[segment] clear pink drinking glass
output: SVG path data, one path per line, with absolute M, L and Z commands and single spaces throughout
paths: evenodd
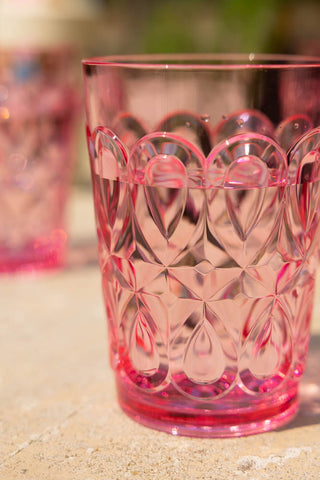
M 305 368 L 318 253 L 320 184 L 320 60 L 310 58 L 255 56 L 204 56 L 97 58 L 84 61 L 87 130 L 104 297 L 108 319 L 111 363 L 114 370 L 120 406 L 129 416 L 144 425 L 176 434 L 204 437 L 237 436 L 265 431 L 279 427 L 293 418 L 298 408 L 298 385 Z
M 72 58 L 72 52 L 68 49 L 60 47 L 57 49 L 0 49 L 0 272 L 31 271 L 62 266 L 65 259 L 67 236 L 65 221 L 66 205 L 71 180 L 74 152 L 74 124 L 76 101 L 76 91 Z

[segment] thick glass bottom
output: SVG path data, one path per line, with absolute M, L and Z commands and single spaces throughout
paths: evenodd
M 59 242 L 51 242 L 37 248 L 32 247 L 28 248 L 12 250 L 0 250 L 0 273 L 6 273 L 33 272 L 45 270 L 58 269 L 63 267 L 65 263 L 66 251 L 66 245 Z
M 259 398 L 247 399 L 246 402 L 239 398 L 239 402 L 237 406 L 236 393 L 232 400 L 225 398 L 225 407 L 223 399 L 217 400 L 217 404 L 202 405 L 198 402 L 183 398 L 179 394 L 175 397 L 167 398 L 137 390 L 134 385 L 130 386 L 125 380 L 118 376 L 117 381 L 118 397 L 121 408 L 127 415 L 137 422 L 148 427 L 176 435 L 213 438 L 218 437 L 236 437 L 266 432 L 280 427 L 291 421 L 297 413 L 298 407 L 297 385 L 295 384 L 285 390 L 279 390 L 275 393 L 264 395 Z

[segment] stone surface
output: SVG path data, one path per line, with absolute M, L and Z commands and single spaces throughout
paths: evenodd
M 200 439 L 171 436 L 142 427 L 125 416 L 117 405 L 112 373 L 108 364 L 106 327 L 96 255 L 91 193 L 76 191 L 73 197 L 70 212 L 72 235 L 68 266 L 64 271 L 34 276 L 0 276 L 0 480 L 113 480 L 134 479 L 199 480 L 244 479 L 311 480 L 320 478 L 320 277 L 316 294 L 307 370 L 301 386 L 301 406 L 298 416 L 290 425 L 275 432 L 236 439 Z

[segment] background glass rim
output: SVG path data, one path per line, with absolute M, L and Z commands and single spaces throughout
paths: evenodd
M 283 54 L 229 54 L 221 53 L 217 54 L 207 53 L 203 54 L 197 53 L 188 54 L 185 53 L 181 54 L 145 54 L 115 55 L 101 56 L 83 59 L 82 64 L 86 67 L 96 66 L 103 67 L 112 67 L 128 69 L 153 70 L 212 70 L 269 69 L 278 69 L 283 70 L 295 68 L 320 68 L 320 57 L 315 56 Z

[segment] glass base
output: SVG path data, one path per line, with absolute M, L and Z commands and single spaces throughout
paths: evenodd
M 52 243 L 46 245 L 36 249 L 32 248 L 27 248 L 10 251 L 0 250 L 0 273 L 14 273 L 35 272 L 45 270 L 57 269 L 61 268 L 65 265 L 66 251 L 66 246 L 64 245 Z
M 262 396 L 260 400 L 254 399 L 251 404 L 249 399 L 247 404 L 232 408 L 228 407 L 222 409 L 223 399 L 218 402 L 218 408 L 214 407 L 210 410 L 206 408 L 200 408 L 199 402 L 193 402 L 193 406 L 186 400 L 186 406 L 182 405 L 183 399 L 178 404 L 173 400 L 167 401 L 163 398 L 161 402 L 152 394 L 139 391 L 134 387 L 130 387 L 127 382 L 118 377 L 117 381 L 118 399 L 122 410 L 135 421 L 145 426 L 175 435 L 180 435 L 196 437 L 218 438 L 225 437 L 236 437 L 266 432 L 280 427 L 291 421 L 295 416 L 298 410 L 297 384 L 288 391 L 278 391 L 276 395 Z

